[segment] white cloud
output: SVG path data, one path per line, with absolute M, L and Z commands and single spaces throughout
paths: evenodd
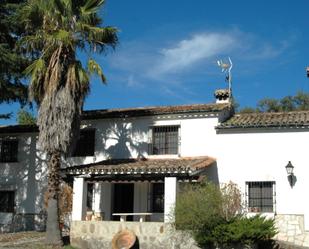
M 235 46 L 236 40 L 233 36 L 228 34 L 214 33 L 200 33 L 202 34 L 197 34 L 190 38 L 179 41 L 174 47 L 168 48 L 162 48 L 161 53 L 162 58 L 157 65 L 155 70 L 157 74 L 173 72 L 177 72 L 190 67 L 199 62 L 210 58 L 219 54 L 225 53 L 229 51 Z

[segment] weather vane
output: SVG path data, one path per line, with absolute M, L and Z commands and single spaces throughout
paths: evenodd
M 233 65 L 232 61 L 230 57 L 228 57 L 228 61 L 218 60 L 217 62 L 218 66 L 222 69 L 222 72 L 226 74 L 225 81 L 228 82 L 228 87 L 230 98 L 232 93 L 231 90 L 232 79 L 231 70 L 233 66 Z

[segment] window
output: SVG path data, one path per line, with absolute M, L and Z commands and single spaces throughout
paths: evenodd
M 178 154 L 178 139 L 179 141 L 178 134 L 179 126 L 158 126 L 152 128 L 152 145 L 150 149 L 150 154 L 156 155 L 173 154 Z
M 267 181 L 263 182 L 246 182 L 247 187 L 248 205 L 249 212 L 273 212 L 274 210 L 275 196 L 274 185 L 275 187 L 275 182 Z
M 6 212 L 13 213 L 14 211 L 15 194 L 14 191 L 0 191 L 0 212 Z
M 163 213 L 164 211 L 164 183 L 153 183 L 152 186 L 152 212 Z
M 18 140 L 1 140 L 0 143 L 0 162 L 17 162 L 18 148 Z
M 94 184 L 92 183 L 88 183 L 87 186 L 87 204 L 86 202 L 87 211 L 93 210 L 93 201 L 94 197 L 93 199 L 94 189 Z
M 94 156 L 95 144 L 95 130 L 93 129 L 88 129 L 86 130 L 82 130 L 80 131 L 80 135 L 78 141 L 77 141 L 75 149 L 72 154 L 73 157 L 93 156 Z

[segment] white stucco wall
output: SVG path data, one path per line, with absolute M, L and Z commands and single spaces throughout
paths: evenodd
M 201 156 L 207 155 L 217 150 L 214 146 L 214 141 L 216 138 L 216 132 L 214 128 L 218 121 L 218 116 L 215 114 L 203 114 L 196 115 L 172 115 L 166 116 L 144 117 L 120 119 L 106 119 L 100 120 L 84 121 L 82 127 L 85 128 L 93 128 L 96 130 L 95 143 L 95 155 L 90 157 L 77 157 L 67 158 L 65 165 L 70 166 L 98 162 L 110 158 L 129 158 L 148 157 L 149 130 L 151 126 L 170 125 L 180 125 L 179 155 L 174 155 L 174 157 Z M 167 157 L 163 155 L 159 156 L 149 156 L 153 158 Z
M 306 190 L 309 189 L 308 172 L 308 165 L 309 163 L 308 152 L 309 130 L 300 129 L 296 130 L 282 130 L 275 129 L 271 130 L 253 130 L 250 132 L 240 132 L 234 131 L 220 132 L 217 139 L 220 149 L 214 155 L 217 159 L 219 182 L 226 182 L 230 180 L 236 183 L 245 191 L 245 181 L 275 181 L 276 185 L 276 207 L 275 212 L 279 214 L 305 214 L 306 229 L 309 230 L 309 201 L 306 197 Z M 285 167 L 289 160 L 295 166 L 294 173 L 297 178 L 297 181 L 293 189 L 289 184 Z
M 1 135 L 1 138 L 11 138 L 18 139 L 18 162 L 10 163 L 0 163 L 0 190 L 10 190 L 15 191 L 15 214 L 21 215 L 28 214 L 40 214 L 43 209 L 43 194 L 46 189 L 47 176 L 45 155 L 38 150 L 36 142 L 37 138 L 35 133 L 29 133 L 27 134 L 7 134 Z M 6 224 L 12 222 L 12 214 L 8 213 L 0 213 L 0 224 Z

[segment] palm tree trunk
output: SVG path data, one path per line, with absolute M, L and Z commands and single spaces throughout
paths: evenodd
M 60 152 L 55 152 L 50 155 L 50 160 L 48 166 L 48 199 L 47 216 L 46 239 L 46 243 L 52 245 L 62 246 L 63 244 L 61 232 L 59 224 L 59 207 L 58 203 L 59 199 L 60 174 L 60 162 L 61 156 Z

